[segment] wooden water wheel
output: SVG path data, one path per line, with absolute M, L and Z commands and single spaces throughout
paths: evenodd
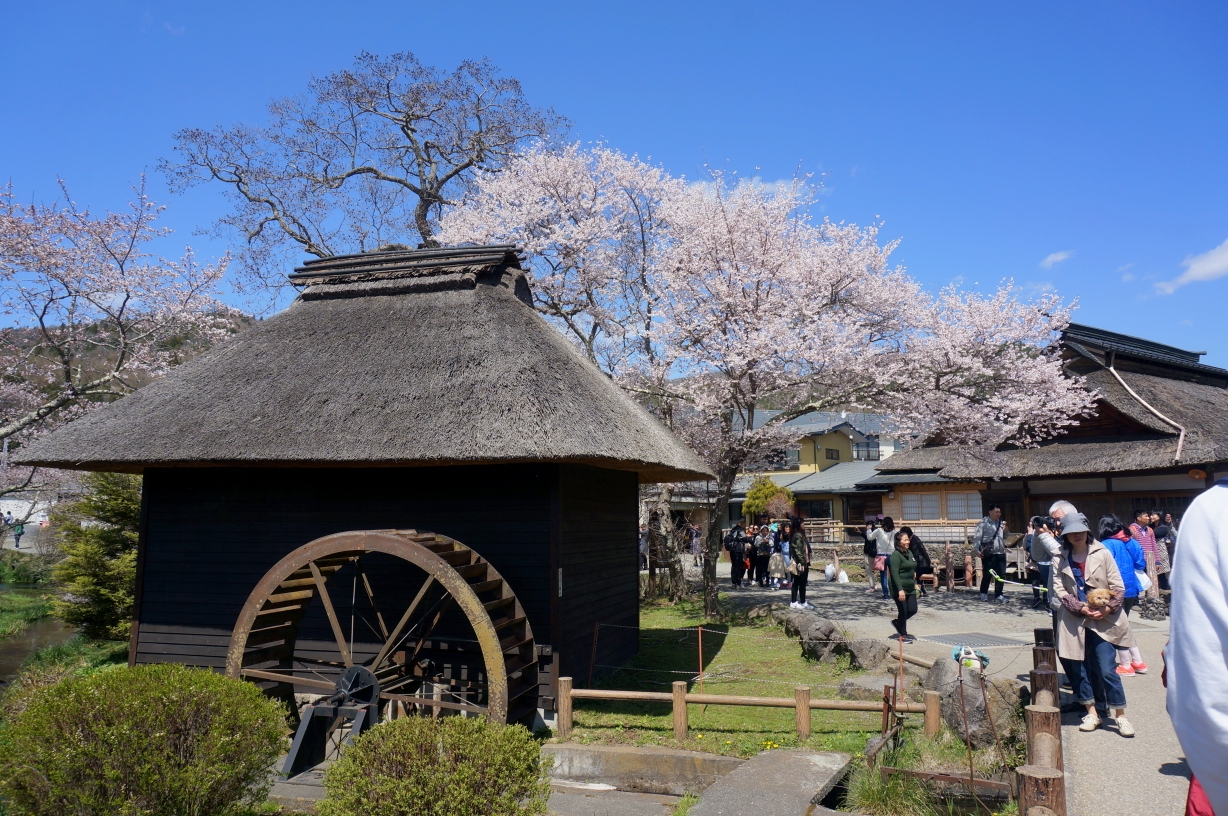
M 411 530 L 378 530 L 340 533 L 317 539 L 287 555 L 268 571 L 246 600 L 229 642 L 226 674 L 257 682 L 270 694 L 292 702 L 295 690 L 324 695 L 337 692 L 342 676 L 351 685 L 355 676 L 373 677 L 382 711 L 469 712 L 499 723 L 531 723 L 537 708 L 537 660 L 533 635 L 523 607 L 500 574 L 475 551 L 447 536 Z M 318 599 L 332 640 L 300 643 L 305 617 Z M 381 601 L 374 588 L 381 585 L 397 590 Z M 396 571 L 394 558 L 413 566 Z M 371 674 L 347 672 L 353 666 L 363 667 Z M 355 633 L 359 621 L 367 633 Z M 458 635 L 458 627 L 472 630 Z

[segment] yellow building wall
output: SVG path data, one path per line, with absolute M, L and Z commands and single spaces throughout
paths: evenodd
M 841 462 L 848 462 L 853 460 L 852 439 L 843 433 L 837 431 L 818 436 L 808 437 L 802 440 L 799 455 L 799 469 L 804 472 L 813 472 L 822 471 Z M 839 450 L 840 459 L 828 459 L 826 455 L 826 449 Z

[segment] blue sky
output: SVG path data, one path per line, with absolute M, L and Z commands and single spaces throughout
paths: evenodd
M 260 120 L 269 99 L 302 92 L 309 76 L 345 67 L 358 51 L 414 51 L 426 62 L 449 68 L 463 58 L 486 56 L 523 82 L 532 103 L 553 106 L 574 121 L 572 135 L 650 157 L 676 173 L 696 176 L 704 162 L 770 180 L 807 172 L 824 174 L 823 215 L 860 224 L 881 218 L 884 237 L 903 239 L 895 259 L 932 288 L 954 281 L 985 289 L 1008 277 L 1029 292 L 1050 288 L 1080 301 L 1078 321 L 1211 353 L 1204 361 L 1228 367 L 1228 333 L 1220 327 L 1228 295 L 1228 4 L 1218 3 L 689 3 L 402 3 L 5 3 L 0 14 L 7 79 L 1 85 L 0 171 L 25 199 L 51 200 L 57 174 L 67 179 L 77 200 L 98 208 L 123 204 L 130 183 L 147 169 L 155 195 L 170 206 L 165 223 L 204 253 L 220 253 L 225 246 L 190 234 L 224 211 L 220 190 L 207 187 L 172 197 L 154 168 L 179 127 Z

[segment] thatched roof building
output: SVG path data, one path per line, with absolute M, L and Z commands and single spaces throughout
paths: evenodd
M 880 476 L 862 483 L 867 487 L 913 479 L 920 485 L 925 479 L 990 480 L 987 500 L 1002 501 L 1041 511 L 1052 498 L 1069 498 L 1089 513 L 1113 511 L 1123 515 L 1138 507 L 1156 507 L 1180 513 L 1192 498 L 1228 471 L 1228 371 L 1200 363 L 1200 354 L 1113 332 L 1072 323 L 1061 339 L 1065 368 L 1071 374 L 1083 376 L 1098 396 L 1095 417 L 1085 418 L 1067 434 L 1033 449 L 1000 448 L 990 458 L 962 446 L 927 446 L 893 456 L 879 464 Z
M 136 600 L 130 660 L 222 667 L 244 602 L 273 566 L 301 546 L 347 530 L 423 530 L 451 537 L 481 556 L 502 578 L 477 584 L 474 593 L 515 592 L 515 605 L 481 596 L 515 655 L 519 699 L 553 709 L 559 674 L 582 676 L 591 663 L 619 665 L 638 651 L 638 490 L 646 482 L 710 478 L 699 458 L 585 358 L 533 309 L 524 271 L 512 246 L 417 251 L 397 249 L 311 261 L 290 278 L 303 292 L 291 306 L 137 392 L 65 426 L 19 453 L 22 464 L 144 473 Z M 348 617 L 352 652 L 373 659 L 389 646 L 375 639 L 375 604 L 356 591 L 335 598 L 331 625 L 317 603 L 304 612 L 296 642 L 323 655 Z M 480 669 L 467 664 L 463 618 L 438 624 L 424 653 L 451 683 L 468 684 Z M 406 609 L 426 574 L 390 561 L 368 576 L 382 602 Z M 334 579 L 356 587 L 359 567 L 349 564 Z M 611 627 L 595 639 L 598 623 Z
M 329 258 L 305 264 L 291 279 L 305 289 L 295 304 L 156 382 L 24 448 L 17 462 L 62 468 L 140 472 L 147 467 L 233 465 L 411 466 L 519 462 L 572 462 L 637 472 L 644 483 L 708 477 L 698 457 L 615 385 L 531 308 L 529 288 L 513 247 L 482 247 L 421 251 L 387 251 Z

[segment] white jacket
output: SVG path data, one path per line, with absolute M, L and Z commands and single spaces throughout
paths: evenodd
M 1168 685 L 1167 707 L 1188 764 L 1204 788 L 1216 814 L 1228 814 L 1228 480 L 1222 480 L 1195 499 L 1182 520 L 1175 557 L 1177 566 L 1172 573 L 1170 639 L 1166 649 Z

